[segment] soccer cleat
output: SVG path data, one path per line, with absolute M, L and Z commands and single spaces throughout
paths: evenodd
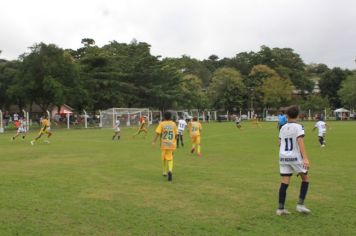
M 45 143 L 50 143 L 50 141 L 48 140 L 44 140 Z
M 202 154 L 200 153 L 197 155 L 200 157 L 202 157 Z
M 321 148 L 325 147 L 325 144 L 324 144 L 320 146 L 323 147 Z
M 16 139 L 13 137 L 11 137 L 11 141 L 14 141 Z
M 168 181 L 172 181 L 172 172 L 169 171 L 168 174 Z
M 191 153 L 194 153 L 195 149 L 196 148 L 192 148 L 191 151 Z
M 31 145 L 34 145 L 34 141 L 32 141 L 34 140 L 30 141 Z
M 304 206 L 306 205 L 302 205 L 298 204 L 297 203 L 296 210 L 301 213 L 307 214 L 311 212 L 312 211 Z
M 284 209 L 277 209 L 276 214 L 279 216 L 285 215 L 289 215 L 290 213 L 288 210 Z

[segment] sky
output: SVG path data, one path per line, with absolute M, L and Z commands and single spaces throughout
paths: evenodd
M 241 52 L 258 51 L 263 44 L 271 48 L 291 48 L 300 55 L 305 63 L 323 63 L 331 67 L 338 67 L 352 69 L 356 69 L 356 1 L 352 0 L 0 0 L 0 58 L 10 60 L 17 59 L 21 54 L 29 52 L 29 48 L 36 43 L 43 42 L 47 44 L 52 43 L 62 48 L 76 49 L 81 47 L 81 38 L 93 38 L 98 46 L 102 46 L 114 40 L 128 44 L 133 39 L 151 44 L 151 54 L 165 57 L 178 57 L 186 55 L 199 59 L 205 59 L 214 54 L 221 58 L 227 57 L 231 58 Z

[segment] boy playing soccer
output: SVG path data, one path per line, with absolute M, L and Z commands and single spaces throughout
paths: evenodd
M 192 143 L 192 146 L 191 153 L 195 153 L 194 152 L 197 145 L 197 153 L 200 158 L 201 156 L 201 152 L 200 137 L 200 133 L 202 129 L 202 125 L 201 124 L 198 120 L 197 117 L 193 117 L 193 121 L 189 123 L 189 131 Z
M 326 130 L 328 127 L 328 126 L 319 115 L 317 118 L 317 120 L 318 120 L 315 125 L 313 129 L 313 132 L 317 127 L 318 131 L 318 139 L 321 146 L 321 147 L 325 147 L 326 142 L 325 140 L 325 136 Z
M 121 139 L 120 138 L 120 121 L 118 116 L 117 119 L 115 122 L 114 132 L 115 132 L 112 138 L 113 142 L 114 141 L 116 136 L 117 136 L 117 140 Z
M 183 133 L 185 128 L 187 124 L 185 120 L 184 121 L 183 117 L 180 117 L 179 121 L 178 119 L 178 134 L 177 143 L 177 147 L 179 147 L 179 141 L 181 141 L 181 145 L 182 147 L 184 146 L 183 139 Z
M 161 138 L 160 143 L 161 155 L 163 171 L 163 176 L 167 176 L 168 173 L 168 181 L 172 181 L 173 159 L 173 152 L 176 148 L 177 129 L 176 123 L 171 119 L 172 115 L 170 112 L 165 112 L 164 115 L 164 120 L 160 122 L 157 128 L 156 129 L 156 135 L 151 145 L 155 148 L 157 139 L 160 135 Z
M 133 136 L 133 138 L 138 135 L 142 132 L 146 133 L 144 135 L 144 139 L 146 136 L 148 131 L 147 130 L 147 124 L 146 117 L 144 116 L 140 118 L 140 127 L 138 131 Z
M 42 126 L 38 135 L 35 139 L 31 141 L 31 145 L 35 145 L 34 144 L 38 139 L 40 139 L 43 134 L 48 134 L 47 138 L 51 138 L 50 137 L 52 134 L 50 126 L 50 122 L 47 115 L 45 115 L 45 117 L 41 120 L 41 124 Z M 44 141 L 47 143 L 50 143 L 48 139 Z
M 238 115 L 236 115 L 235 120 L 236 127 L 239 129 L 241 129 L 241 123 L 240 125 L 241 121 L 241 117 Z
M 24 118 L 20 118 L 20 120 L 18 120 L 17 132 L 15 136 L 12 137 L 12 140 L 15 140 L 17 136 L 18 137 L 21 133 L 22 135 L 22 140 L 24 140 L 26 135 L 27 130 L 26 125 L 26 119 Z
M 308 171 L 310 165 L 308 157 L 305 149 L 303 137 L 304 137 L 304 127 L 296 122 L 298 116 L 299 110 L 297 106 L 290 106 L 287 110 L 288 123 L 283 126 L 280 131 L 279 136 L 280 149 L 279 152 L 280 174 L 282 178 L 279 191 L 279 206 L 276 212 L 277 215 L 285 215 L 290 214 L 289 211 L 284 208 L 286 196 L 286 192 L 292 175 L 296 173 L 301 176 L 301 185 L 299 199 L 296 208 L 297 211 L 305 214 L 310 213 L 310 210 L 304 206 L 304 202 L 308 189 L 309 184 Z

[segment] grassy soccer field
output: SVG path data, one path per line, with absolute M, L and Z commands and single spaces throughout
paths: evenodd
M 242 122 L 243 130 L 238 130 L 231 122 L 203 124 L 202 145 L 203 158 L 190 154 L 190 141 L 185 133 L 186 146 L 177 150 L 175 156 L 173 182 L 171 183 L 161 176 L 160 150 L 150 147 L 154 135 L 152 126 L 146 140 L 139 136 L 131 138 L 136 129 L 130 128 L 122 128 L 122 139 L 118 142 L 111 141 L 112 129 L 70 130 L 55 130 L 50 145 L 40 141 L 33 146 L 28 142 L 38 133 L 30 132 L 24 142 L 19 138 L 11 143 L 10 138 L 13 133 L 9 131 L 0 135 L 0 235 L 350 235 L 355 234 L 356 226 L 356 163 L 356 122 L 329 122 L 332 128 L 326 135 L 327 147 L 323 149 L 319 147 L 317 140 L 317 132 L 311 132 L 314 122 L 304 122 L 306 132 L 305 143 L 311 162 L 310 176 L 311 182 L 306 204 L 313 212 L 309 215 L 301 215 L 295 212 L 295 205 L 299 194 L 300 180 L 293 177 L 287 193 L 286 207 L 293 213 L 285 217 L 275 216 L 279 184 L 278 147 L 276 123 L 262 123 L 262 128 L 252 128 L 249 122 Z

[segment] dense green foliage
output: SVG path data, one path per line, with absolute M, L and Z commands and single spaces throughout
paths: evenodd
M 163 58 L 151 54 L 150 50 L 151 46 L 147 43 L 134 40 L 129 43 L 121 43 L 113 41 L 101 47 L 97 46 L 94 39 L 84 38 L 82 41 L 83 47 L 76 49 L 62 49 L 55 45 L 42 43 L 36 44 L 30 47 L 30 52 L 20 56 L 18 60 L 10 61 L 0 60 L 0 109 L 7 110 L 10 105 L 18 105 L 20 109 L 26 105 L 38 104 L 44 111 L 54 105 L 68 104 L 78 110 L 96 110 L 114 107 L 147 107 L 163 110 L 170 108 L 178 108 L 218 109 L 230 111 L 252 109 L 259 112 L 266 108 L 273 109 L 288 105 L 292 102 L 302 104 L 313 92 L 315 81 L 319 84 L 321 97 L 326 100 L 328 107 L 335 108 L 345 105 L 350 108 L 355 105 L 348 100 L 340 97 L 348 96 L 343 93 L 338 93 L 345 78 L 354 73 L 350 71 L 337 68 L 329 69 L 325 64 L 314 64 L 306 65 L 298 54 L 290 48 L 270 48 L 263 45 L 258 52 L 242 52 L 231 58 L 221 58 L 214 54 L 203 60 L 195 59 L 185 55 L 179 58 Z M 239 78 L 237 83 L 220 74 L 224 71 L 235 71 L 239 76 L 230 76 Z M 272 91 L 267 88 L 276 88 L 280 91 Z
M 356 228 L 356 220 L 354 216 L 356 189 L 352 181 L 355 177 L 354 144 L 355 122 L 333 122 L 329 123 L 332 128 L 326 134 L 327 148 L 320 149 L 317 139 L 317 132 L 311 132 L 314 122 L 303 122 L 306 131 L 305 142 L 311 163 L 310 176 L 310 187 L 305 204 L 313 211 L 309 216 L 301 215 L 294 210 L 299 191 L 301 181 L 294 176 L 288 189 L 286 207 L 293 213 L 286 217 L 279 217 L 274 214 L 277 207 L 279 182 L 278 147 L 276 123 L 262 123 L 262 128 L 253 128 L 249 122 L 242 121 L 242 130 L 238 130 L 232 122 L 203 124 L 202 143 L 202 158 L 189 154 L 190 141 L 185 133 L 186 145 L 175 152 L 173 183 L 169 183 L 161 174 L 160 150 L 151 147 L 154 126 L 149 128 L 149 134 L 146 139 L 142 137 L 130 138 L 137 129 L 129 128 L 122 128 L 122 139 L 118 142 L 111 141 L 112 130 L 108 129 L 75 130 L 55 129 L 50 145 L 39 140 L 34 147 L 28 143 L 37 133 L 31 131 L 25 141 L 18 140 L 10 141 L 11 133 L 0 134 L 0 207 L 0 235 L 219 235 L 354 235 Z

